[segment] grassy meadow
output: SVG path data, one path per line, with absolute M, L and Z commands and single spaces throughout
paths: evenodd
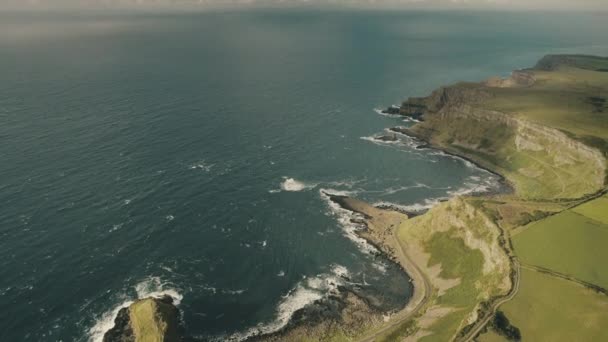
M 514 299 L 501 306 L 501 310 L 503 310 L 513 325 L 519 328 L 524 341 L 537 341 L 568 342 L 577 341 L 581 342 L 608 341 L 608 297 L 593 291 L 575 283 L 553 277 L 549 275 L 526 269 L 522 269 L 520 289 Z
M 515 251 L 522 263 L 547 268 L 608 289 L 608 269 L 605 263 L 608 258 L 608 225 L 580 213 L 581 212 L 589 212 L 595 217 L 605 215 L 608 206 L 601 207 L 605 204 L 606 198 L 600 198 L 583 205 L 572 210 L 568 210 L 542 220 L 534 222 L 512 238 Z

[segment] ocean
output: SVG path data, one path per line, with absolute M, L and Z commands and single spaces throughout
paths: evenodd
M 377 111 L 412 96 L 423 96 L 439 86 L 462 80 L 476 81 L 532 65 L 546 53 L 584 53 L 608 55 L 607 16 L 593 13 L 376 11 L 303 8 L 184 12 L 2 12 L 0 16 L 0 341 L 100 341 L 118 309 L 138 298 L 165 293 L 175 297 L 188 335 L 201 340 L 243 339 L 257 331 L 274 332 L 287 325 L 294 312 L 342 287 L 356 291 L 384 310 L 397 310 L 406 304 L 412 291 L 408 276 L 355 235 L 349 213 L 330 203 L 324 192 L 345 194 L 376 204 L 388 204 L 412 211 L 425 209 L 450 196 L 497 189 L 499 178 L 467 162 L 432 149 L 417 149 L 414 142 L 402 135 L 397 143 L 374 140 L 390 126 L 414 124 L 399 117 L 380 115 Z

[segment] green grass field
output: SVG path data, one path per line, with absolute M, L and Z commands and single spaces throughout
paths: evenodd
M 608 297 L 583 287 L 575 283 L 530 270 L 522 269 L 520 289 L 514 299 L 506 303 L 501 307 L 513 325 L 520 329 L 523 341 L 579 342 L 608 341 Z
M 492 330 L 489 330 L 489 331 L 479 336 L 476 341 L 481 342 L 509 342 L 506 338 L 500 335 Z
M 577 207 L 572 210 L 577 213 L 588 217 L 599 222 L 606 224 L 608 224 L 608 197 L 604 196 L 593 201 L 589 202 Z
M 608 225 L 582 215 L 573 210 L 569 210 L 533 223 L 520 233 L 512 238 L 516 253 L 523 263 L 550 269 L 608 289 L 608 268 L 605 263 L 608 258 Z M 596 204 L 592 201 L 584 209 L 595 208 Z

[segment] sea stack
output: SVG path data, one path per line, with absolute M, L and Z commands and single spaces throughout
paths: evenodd
M 179 332 L 179 314 L 178 310 L 173 303 L 173 298 L 169 296 L 165 296 L 160 298 L 151 297 L 138 300 L 129 306 L 120 310 L 116 318 L 114 327 L 104 334 L 103 342 L 175 342 L 181 340 Z

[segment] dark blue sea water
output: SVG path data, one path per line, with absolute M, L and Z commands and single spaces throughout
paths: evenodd
M 348 214 L 331 206 L 321 191 L 344 193 L 375 203 L 393 203 L 413 209 L 430 205 L 438 198 L 493 187 L 497 179 L 465 162 L 430 150 L 417 150 L 406 140 L 396 144 L 381 144 L 368 139 L 393 125 L 410 125 L 398 118 L 378 116 L 374 109 L 397 103 L 408 96 L 423 96 L 438 86 L 460 80 L 478 80 L 532 65 L 544 54 L 566 52 L 608 54 L 608 17 L 596 14 L 409 12 L 290 9 L 188 13 L 0 13 L 0 341 L 98 341 L 121 305 L 150 294 L 169 293 L 178 299 L 187 333 L 200 339 L 247 335 L 253 328 L 271 332 L 286 324 L 294 310 L 323 297 L 338 285 L 355 288 L 385 310 L 403 308 L 411 292 L 407 277 L 396 266 L 368 252 L 370 248 L 354 237 Z

